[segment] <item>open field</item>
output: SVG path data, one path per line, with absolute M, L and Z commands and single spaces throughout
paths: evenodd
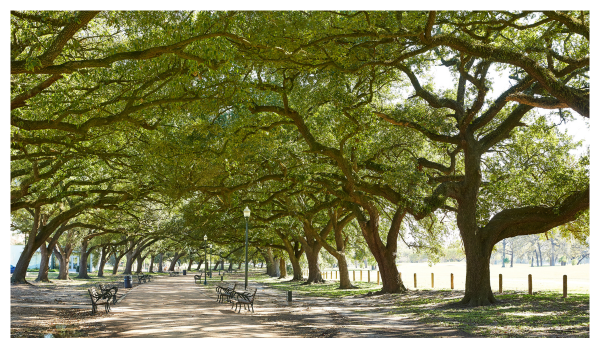
M 499 274 L 503 274 L 503 290 L 528 291 L 528 274 L 532 274 L 533 284 L 533 291 L 562 291 L 563 274 L 568 276 L 568 292 L 581 293 L 589 293 L 590 285 L 589 280 L 590 264 L 576 265 L 532 267 L 528 264 L 514 264 L 513 268 L 508 267 L 503 268 L 499 265 L 490 265 L 491 285 L 494 292 L 498 291 Z M 411 289 L 415 289 L 414 280 L 414 274 L 417 273 L 417 282 L 416 289 L 431 289 L 431 274 L 434 273 L 434 289 L 450 289 L 450 273 L 454 274 L 454 290 L 464 290 L 466 270 L 466 263 L 440 263 L 430 267 L 427 263 L 404 263 L 397 265 L 405 286 Z M 360 269 L 354 273 L 350 270 L 350 279 L 360 281 Z M 377 283 L 377 271 L 371 270 L 371 283 Z M 362 281 L 366 282 L 368 278 L 368 270 L 362 270 Z M 324 269 L 327 274 L 327 280 L 331 279 L 330 274 L 331 269 Z M 336 279 L 335 269 L 332 278 Z

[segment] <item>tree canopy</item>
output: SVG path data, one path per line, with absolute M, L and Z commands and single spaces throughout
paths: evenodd
M 556 127 L 557 119 L 568 124 L 574 114 L 589 119 L 589 11 L 407 11 L 254 12 L 184 11 L 162 12 L 71 12 L 11 11 L 11 207 L 14 226 L 31 235 L 12 281 L 24 281 L 23 272 L 34 250 L 70 228 L 85 227 L 111 235 L 118 231 L 129 240 L 133 261 L 149 246 L 173 240 L 172 251 L 181 256 L 202 248 L 205 233 L 220 247 L 220 257 L 236 252 L 244 239 L 242 208 L 252 208 L 250 246 L 287 252 L 294 268 L 294 278 L 301 278 L 299 259 L 305 253 L 309 269 L 308 282 L 320 282 L 319 253 L 323 248 L 337 259 L 341 270 L 346 264 L 347 248 L 355 242 L 365 243 L 381 270 L 384 292 L 406 291 L 396 267 L 398 242 L 411 238 L 411 245 L 435 253 L 452 227 L 458 228 L 467 259 L 466 305 L 485 305 L 495 302 L 490 286 L 489 261 L 495 244 L 509 237 L 547 232 L 557 228 L 584 241 L 589 229 L 589 154 L 573 151 L 582 146 Z M 451 88 L 442 89 L 433 70 L 443 66 L 452 76 Z M 502 92 L 492 90 L 501 81 L 510 81 L 510 86 Z M 110 242 L 97 238 L 93 245 Z M 352 287 L 348 278 L 341 286 Z

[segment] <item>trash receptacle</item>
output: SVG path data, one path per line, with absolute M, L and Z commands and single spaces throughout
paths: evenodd
M 186 270 L 184 268 L 183 273 L 183 275 L 186 275 Z
M 124 288 L 132 288 L 132 281 L 131 276 L 127 275 L 128 276 L 124 276 Z

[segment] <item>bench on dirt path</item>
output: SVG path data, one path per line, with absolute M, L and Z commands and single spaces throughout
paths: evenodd
M 97 304 L 104 304 L 106 313 L 110 312 L 110 302 L 114 296 L 112 292 L 108 290 L 104 292 L 100 291 L 99 293 L 95 286 L 94 288 L 93 286 L 87 290 L 90 296 L 92 304 L 92 314 L 95 314 L 97 311 Z
M 199 279 L 201 283 L 202 282 L 203 274 L 201 271 L 200 274 L 194 275 L 194 281 L 196 284 Z
M 141 284 L 143 282 L 150 282 L 152 276 L 150 275 L 146 275 L 142 273 L 137 273 L 136 275 L 138 279 L 138 283 Z
M 169 271 L 169 276 L 171 277 L 175 276 L 179 276 L 179 272 L 177 271 Z
M 234 282 L 233 284 L 229 283 L 222 283 L 218 284 L 216 288 L 217 296 L 217 302 L 229 301 L 231 298 L 235 296 L 235 289 L 238 283 Z
M 110 293 L 112 296 L 112 300 L 113 304 L 117 304 L 117 298 L 118 286 L 113 284 L 108 284 L 100 283 L 99 282 L 98 287 L 101 291 L 101 293 Z
M 253 305 L 255 297 L 257 290 L 256 288 L 249 288 L 244 291 L 235 291 L 235 298 L 233 298 L 229 301 L 232 303 L 232 309 L 235 304 L 234 313 L 237 309 L 239 314 L 243 305 L 245 309 L 249 311 L 251 306 L 254 313 Z M 239 311 L 238 309 L 239 306 Z

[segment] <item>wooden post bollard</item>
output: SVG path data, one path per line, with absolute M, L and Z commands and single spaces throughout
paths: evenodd
M 355 270 L 353 270 L 353 281 L 355 281 Z
M 417 275 L 418 274 L 414 273 L 414 286 L 416 289 L 417 285 Z
M 434 273 L 431 273 L 431 280 L 432 288 L 434 288 Z
M 563 298 L 567 298 L 567 275 L 563 275 Z
M 288 302 L 292 302 L 292 292 L 293 291 L 289 290 L 287 292 L 287 300 Z
M 368 274 L 367 272 L 368 278 L 368 283 L 370 283 L 370 271 L 372 270 L 368 270 Z
M 380 273 L 381 272 L 377 271 L 377 285 L 380 285 Z
M 532 295 L 532 276 L 530 273 L 528 276 L 528 285 L 529 295 Z
M 454 289 L 454 282 L 453 273 L 451 273 L 451 289 Z
M 364 279 L 362 277 L 364 276 L 362 276 L 363 274 L 363 270 L 360 270 L 360 280 L 362 283 L 362 279 Z
M 502 285 L 502 274 L 499 274 L 499 293 L 502 293 L 503 292 Z

